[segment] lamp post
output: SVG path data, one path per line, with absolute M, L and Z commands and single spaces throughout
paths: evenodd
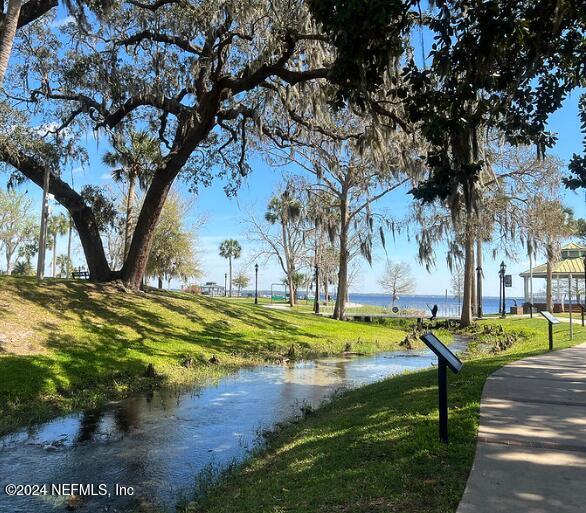
M 476 269 L 477 275 L 477 316 L 480 320 L 483 316 L 482 295 L 482 268 L 480 264 Z
M 317 262 L 315 265 L 315 291 L 314 306 L 314 310 L 315 314 L 319 314 L 320 310 L 319 299 L 319 268 Z
M 255 304 L 258 304 L 258 264 L 255 264 Z
M 501 291 L 502 302 L 502 306 L 501 317 L 504 318 L 506 317 L 506 307 L 505 278 L 506 266 L 503 260 L 500 265 L 500 269 L 499 271 Z
M 583 301 L 586 307 L 586 253 L 583 257 L 584 271 L 584 290 Z
M 227 273 L 225 273 L 225 292 L 224 296 L 227 297 Z

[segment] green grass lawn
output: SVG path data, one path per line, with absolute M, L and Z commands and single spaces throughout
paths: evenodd
M 494 371 L 509 362 L 547 351 L 547 327 L 545 319 L 508 319 L 504 321 L 486 320 L 483 324 L 502 324 L 508 332 L 522 334 L 510 349 L 494 355 L 473 351 L 459 375 L 449 377 L 449 415 L 450 445 L 446 447 L 438 442 L 437 373 L 434 369 L 399 376 L 349 392 L 301 420 L 282 428 L 269 439 L 267 447 L 242 466 L 225 476 L 202 498 L 188 507 L 189 512 L 288 513 L 340 512 L 399 513 L 454 512 L 460 500 L 474 456 L 481 393 L 485 380 Z M 586 340 L 586 329 L 576 326 L 574 341 L 569 340 L 567 324 L 556 327 L 555 347 L 559 349 Z M 491 335 L 481 336 L 481 341 L 490 341 Z
M 285 354 L 296 357 L 338 353 L 346 349 L 365 353 L 396 348 L 405 335 L 404 331 L 383 325 L 334 321 L 295 309 L 276 310 L 253 304 L 253 299 L 212 298 L 179 293 L 151 292 L 146 294 L 121 292 L 112 286 L 96 286 L 82 281 L 48 280 L 39 286 L 34 279 L 7 277 L 0 278 L 0 433 L 74 409 L 92 406 L 106 399 L 118 397 L 133 391 L 160 384 L 183 385 L 225 374 L 241 366 L 272 361 Z M 148 364 L 153 364 L 158 375 L 156 379 L 143 377 Z M 221 361 L 218 366 L 207 362 L 214 354 Z M 183 364 L 187 359 L 194 363 L 187 369 Z

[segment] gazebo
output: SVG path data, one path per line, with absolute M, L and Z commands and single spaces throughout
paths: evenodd
M 220 296 L 225 296 L 225 288 L 219 285 L 215 282 L 207 282 L 203 285 L 198 286 L 202 295 L 213 296 L 211 297 Z
M 586 276 L 585 274 L 586 246 L 572 242 L 562 247 L 560 260 L 554 264 L 552 271 L 553 281 L 553 304 L 554 313 L 565 312 L 568 308 L 570 297 L 568 293 L 571 288 L 571 301 L 573 306 L 572 310 L 577 312 L 580 308 L 577 304 L 584 301 L 583 293 Z M 524 296 L 526 304 L 533 302 L 534 307 L 538 309 L 545 309 L 546 301 L 544 294 L 532 294 L 532 279 L 547 279 L 547 262 L 529 269 L 520 274 L 524 281 Z

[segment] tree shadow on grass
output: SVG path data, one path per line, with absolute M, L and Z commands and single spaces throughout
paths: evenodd
M 208 356 L 215 353 L 262 356 L 271 352 L 263 346 L 258 330 L 286 330 L 288 337 L 309 336 L 304 331 L 289 325 L 271 312 L 239 305 L 234 306 L 222 301 L 157 293 L 145 295 L 119 292 L 108 286 L 100 286 L 77 281 L 49 280 L 39 285 L 32 279 L 8 279 L 5 283 L 22 302 L 18 307 L 24 310 L 33 306 L 47 312 L 47 318 L 34 326 L 38 337 L 46 336 L 44 345 L 55 353 L 49 356 L 38 355 L 20 356 L 5 354 L 0 360 L 0 373 L 3 377 L 0 392 L 8 405 L 19 401 L 18 407 L 12 409 L 14 413 L 50 394 L 60 395 L 67 399 L 78 392 L 96 387 L 107 388 L 143 375 L 148 362 L 162 359 L 172 365 L 180 366 L 182 354 L 189 353 L 192 345 L 195 352 L 208 351 Z M 26 379 L 27 386 L 20 386 L 19 379 Z M 239 324 L 237 329 L 230 326 L 236 320 Z M 32 317 L 39 318 L 37 309 Z M 240 322 L 248 329 L 242 330 Z

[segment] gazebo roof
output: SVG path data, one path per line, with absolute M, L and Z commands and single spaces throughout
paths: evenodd
M 553 276 L 568 277 L 571 275 L 578 277 L 582 276 L 584 272 L 584 261 L 582 257 L 577 258 L 563 259 L 555 264 L 553 268 Z M 547 276 L 547 264 L 542 264 L 533 268 L 533 276 L 538 278 Z M 530 277 L 530 269 L 520 274 L 521 277 Z M 574 245 L 577 247 L 570 247 L 572 248 L 565 247 L 562 249 L 581 249 L 582 247 L 578 245 Z
M 561 248 L 561 250 L 586 250 L 586 246 L 574 242 L 570 242 Z

